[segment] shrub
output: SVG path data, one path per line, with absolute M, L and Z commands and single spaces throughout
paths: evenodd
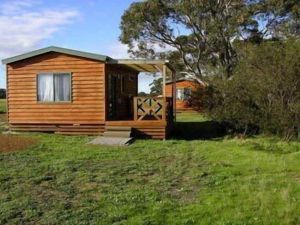
M 5 99 L 6 97 L 6 89 L 0 89 L 0 99 Z
M 233 77 L 229 80 L 224 80 L 215 78 L 209 82 L 212 84 L 202 91 L 199 90 L 196 97 L 198 100 L 197 104 L 201 103 L 213 119 L 227 123 L 238 131 L 242 131 L 246 133 L 259 131 L 283 136 L 287 140 L 299 134 L 300 128 L 300 40 L 291 40 L 283 42 L 266 42 L 260 45 L 256 46 L 245 44 L 242 50 L 242 58 L 236 69 Z

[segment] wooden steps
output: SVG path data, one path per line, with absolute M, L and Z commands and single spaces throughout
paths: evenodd
M 129 131 L 105 131 L 103 134 L 104 137 L 124 137 L 128 138 L 131 137 L 131 132 Z
M 106 125 L 105 127 L 105 131 L 131 131 L 132 128 L 128 126 L 110 126 Z
M 125 120 L 123 121 L 106 121 L 105 123 L 105 127 L 114 127 L 112 128 L 113 130 L 115 126 L 119 129 L 126 127 L 128 127 L 125 129 L 132 128 L 130 129 L 132 130 L 131 135 L 136 138 L 157 139 L 163 140 L 161 139 L 166 139 L 168 134 L 168 125 L 166 121 L 162 120 L 140 120 L 136 121 L 132 120 Z
M 103 134 L 104 137 L 114 137 L 127 138 L 131 138 L 132 134 L 132 128 L 127 126 L 105 126 L 105 130 Z

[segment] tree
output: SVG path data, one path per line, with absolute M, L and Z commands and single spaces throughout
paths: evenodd
M 233 68 L 236 62 L 236 54 L 231 39 L 236 35 L 241 11 L 239 9 L 244 5 L 243 0 L 226 0 L 222 1 L 212 0 L 188 0 L 184 1 L 178 0 L 146 0 L 148 1 L 137 2 L 132 4 L 122 17 L 121 29 L 122 33 L 120 38 L 123 43 L 128 44 L 131 53 L 137 56 L 150 57 L 157 57 L 157 51 L 155 51 L 155 46 L 172 49 L 164 52 L 175 57 L 180 59 L 180 63 L 184 66 L 186 71 L 200 77 L 214 72 L 215 68 L 224 69 L 226 76 L 230 76 Z
M 183 70 L 203 80 L 203 76 L 214 75 L 218 75 L 228 79 L 232 75 L 234 68 L 238 63 L 239 57 L 233 41 L 242 39 L 259 43 L 265 38 L 278 37 L 282 37 L 283 27 L 290 27 L 284 31 L 290 34 L 299 32 L 299 0 L 293 0 L 184 0 L 146 0 L 131 4 L 122 17 L 121 28 L 122 32 L 120 39 L 123 43 L 129 45 L 130 53 L 136 56 L 147 58 L 154 58 L 158 57 L 170 59 L 172 63 L 178 67 L 179 71 Z
M 286 38 L 291 36 L 295 37 L 300 35 L 300 4 L 299 0 L 248 0 L 249 10 L 250 15 L 255 19 L 256 23 L 253 31 L 260 34 L 263 39 L 275 38 L 278 39 Z M 261 25 L 264 24 L 264 26 L 259 26 L 258 21 Z
M 152 83 L 148 86 L 150 86 L 150 94 L 155 96 L 162 95 L 162 83 L 163 79 L 161 78 L 156 78 L 158 79 L 154 79 Z
M 140 97 L 146 97 L 148 94 L 144 92 L 139 92 L 138 95 Z

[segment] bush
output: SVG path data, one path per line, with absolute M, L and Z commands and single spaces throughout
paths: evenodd
M 287 139 L 300 135 L 300 53 L 300 42 L 296 40 L 291 40 L 284 42 L 266 42 L 258 46 L 247 44 L 243 46 L 243 56 L 235 71 L 234 76 L 229 80 L 223 80 L 218 78 L 214 78 L 206 89 L 197 93 L 196 99 L 198 99 L 196 105 L 201 103 L 212 118 L 226 123 L 233 127 L 236 131 L 247 133 L 261 131 L 259 132 L 270 133 L 280 135 Z
M 0 99 L 5 99 L 6 97 L 6 89 L 0 89 Z

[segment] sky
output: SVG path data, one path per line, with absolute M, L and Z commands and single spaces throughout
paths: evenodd
M 128 58 L 127 50 L 127 46 L 121 44 L 119 41 L 121 16 L 134 0 L 0 0 L 0 60 L 30 51 L 49 46 L 55 46 L 107 55 L 113 58 Z M 140 74 L 139 79 L 139 91 L 149 92 L 149 84 L 154 80 L 152 76 Z M 6 83 L 5 78 L 5 68 L 1 65 L 0 76 L 0 88 L 5 88 Z

